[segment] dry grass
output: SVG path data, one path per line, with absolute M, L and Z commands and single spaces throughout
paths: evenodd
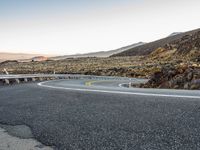
M 59 74 L 79 74 L 96 75 L 117 76 L 147 78 L 151 76 L 154 72 L 160 71 L 161 68 L 167 64 L 171 64 L 175 66 L 182 64 L 189 63 L 193 63 L 184 59 L 163 59 L 163 53 L 168 55 L 168 51 L 164 51 L 156 55 L 151 55 L 143 57 L 136 56 L 130 57 L 121 57 L 99 58 L 70 58 L 62 60 L 56 60 L 37 62 L 12 62 L 0 63 L 0 73 L 4 73 L 2 71 L 5 67 L 11 74 L 24 74 L 47 73 L 54 73 L 54 71 Z
M 144 57 L 115 57 L 111 58 L 71 58 L 63 60 L 50 61 L 36 62 L 28 62 L 24 63 L 20 62 L 10 62 L 3 64 L 0 65 L 0 70 L 3 70 L 3 68 L 6 68 L 9 72 L 14 74 L 41 73 L 53 73 L 54 71 L 57 73 L 68 73 L 83 74 L 104 75 L 120 76 L 139 77 L 148 77 L 150 73 L 154 70 L 158 70 L 157 67 L 156 67 L 144 60 Z

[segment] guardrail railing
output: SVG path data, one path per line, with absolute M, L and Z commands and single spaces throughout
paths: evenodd
M 100 80 L 117 80 L 130 81 L 135 81 L 138 79 L 134 78 L 120 77 L 102 76 L 85 75 L 75 74 L 24 74 L 22 75 L 0 75 L 0 85 L 7 85 L 17 83 L 15 84 L 30 82 L 43 81 L 48 80 L 65 79 L 83 79 Z

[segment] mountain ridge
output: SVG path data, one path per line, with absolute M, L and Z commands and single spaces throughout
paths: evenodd
M 132 48 L 145 44 L 144 42 L 140 42 L 136 43 L 126 46 L 113 50 L 105 51 L 100 51 L 88 53 L 82 54 L 68 55 L 60 56 L 52 57 L 51 59 L 57 60 L 60 59 L 72 58 L 91 57 L 108 57 L 114 54 L 116 54 L 126 50 L 130 48 Z
M 133 48 L 130 49 L 117 54 L 112 55 L 111 57 L 116 57 L 133 56 L 141 56 L 148 55 L 160 47 L 164 47 L 165 45 L 174 41 L 178 40 L 187 35 L 190 35 L 195 33 L 199 31 L 200 31 L 200 28 L 190 31 L 185 32 L 171 36 L 166 37 L 152 42 L 150 42 L 146 44 Z

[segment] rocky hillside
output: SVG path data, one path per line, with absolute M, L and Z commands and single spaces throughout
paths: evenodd
M 161 88 L 180 89 L 200 89 L 200 67 L 188 65 L 180 65 L 177 67 L 175 67 L 171 65 L 167 65 L 160 70 L 162 71 L 159 71 L 153 74 L 149 81 L 145 84 L 140 85 L 140 87 L 149 88 Z
M 145 57 L 149 59 L 162 60 L 174 60 L 179 59 L 191 61 L 200 61 L 200 31 L 199 31 L 192 34 L 189 34 L 184 36 L 179 39 L 173 41 L 167 44 L 162 47 L 160 47 L 152 52 L 148 55 Z
M 185 35 L 179 39 L 173 41 L 168 44 L 167 44 L 163 47 L 168 50 L 172 50 L 174 49 L 177 51 L 174 53 L 178 56 L 182 56 L 191 55 L 199 55 L 200 53 L 200 29 L 199 31 L 192 33 L 194 34 L 189 34 Z
M 164 61 L 168 61 L 168 64 L 163 66 L 162 67 L 160 71 L 153 73 L 153 74 L 150 79 L 149 82 L 144 85 L 141 85 L 141 87 L 156 88 L 165 88 L 186 89 L 200 89 L 200 30 L 183 36 L 179 39 L 177 39 L 155 50 L 145 57 L 145 58 L 158 63 Z M 172 62 L 177 62 L 173 65 Z
M 130 49 L 121 53 L 119 53 L 111 56 L 113 57 L 120 56 L 118 57 L 127 56 L 138 56 L 147 55 L 151 54 L 151 53 L 159 48 L 166 48 L 172 50 L 174 49 L 172 48 L 176 48 L 180 50 L 184 50 L 182 49 L 185 48 L 192 50 L 192 48 L 193 48 L 197 47 L 194 45 L 191 47 L 186 43 L 193 41 L 192 44 L 195 44 L 198 40 L 198 36 L 200 29 L 197 29 L 195 30 L 183 33 L 172 35 L 174 36 L 169 36 L 165 38 L 149 43 L 133 48 Z M 196 40 L 192 39 L 195 38 Z M 173 45 L 174 44 L 176 45 Z

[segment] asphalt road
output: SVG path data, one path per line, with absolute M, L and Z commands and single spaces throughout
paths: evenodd
M 118 86 L 123 83 L 127 83 L 130 81 L 106 80 L 108 81 L 90 80 L 60 80 L 58 81 L 52 81 L 44 82 L 39 84 L 35 83 L 14 85 L 10 86 L 4 86 L 0 87 L 0 124 L 9 125 L 26 125 L 30 128 L 35 139 L 46 145 L 55 147 L 60 150 L 92 150 L 106 150 L 110 149 L 119 150 L 119 149 L 126 150 L 160 150 L 171 149 L 192 150 L 200 149 L 200 91 L 170 90 L 140 89 L 135 88 L 131 89 Z

